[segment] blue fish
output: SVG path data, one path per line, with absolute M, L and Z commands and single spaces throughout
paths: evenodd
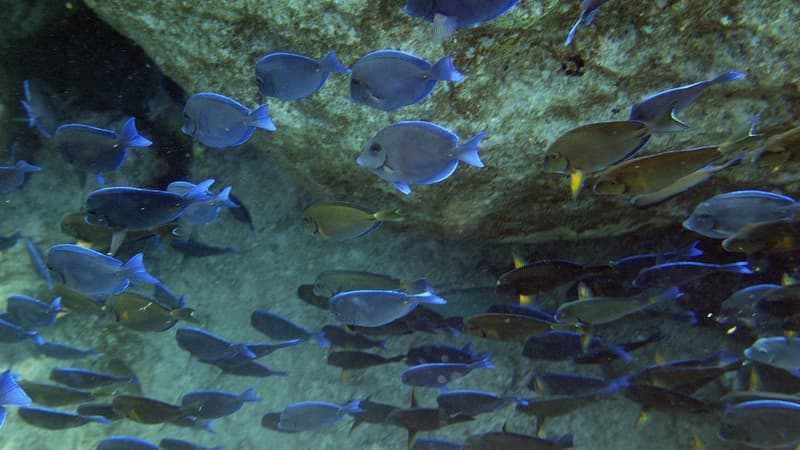
M 465 376 L 473 370 L 482 368 L 485 369 L 494 369 L 494 367 L 486 358 L 469 364 L 461 363 L 437 363 L 425 364 L 411 367 L 405 370 L 401 375 L 402 383 L 410 386 L 429 387 L 445 387 L 449 382 L 454 381 Z
M 207 189 L 203 192 L 196 191 L 195 194 L 206 196 L 206 200 L 193 203 L 186 208 L 180 215 L 180 220 L 187 223 L 195 225 L 201 225 L 210 223 L 214 221 L 218 218 L 222 207 L 233 208 L 238 208 L 237 204 L 230 200 L 231 185 L 222 190 L 219 194 L 215 194 Z M 198 185 L 185 181 L 176 181 L 170 183 L 167 187 L 167 191 L 183 195 L 197 188 Z
M 359 60 L 353 67 L 350 85 L 350 97 L 351 101 L 389 112 L 419 102 L 430 94 L 438 81 L 462 82 L 465 77 L 453 67 L 450 55 L 442 58 L 435 64 L 417 56 L 405 52 L 390 50 L 380 50 L 368 54 Z
M 673 260 L 683 260 L 696 257 L 703 255 L 704 252 L 697 247 L 700 241 L 696 241 L 686 248 L 657 253 L 649 253 L 624 257 L 610 262 L 609 265 L 618 273 L 628 278 L 633 278 L 644 268 Z
M 58 244 L 49 249 L 47 259 L 47 268 L 55 274 L 61 283 L 87 296 L 104 296 L 113 295 L 121 292 L 129 285 L 131 280 L 155 284 L 160 282 L 145 270 L 142 253 L 138 253 L 132 257 L 124 264 L 119 260 L 90 249 L 70 244 Z
M 202 361 L 211 362 L 233 358 L 241 355 L 249 359 L 253 359 L 256 355 L 249 349 L 246 344 L 234 344 L 222 338 L 203 330 L 191 327 L 182 327 L 177 330 L 176 336 L 176 340 L 180 348 L 188 352 L 194 357 Z
M 15 343 L 24 341 L 32 338 L 38 345 L 44 342 L 42 338 L 35 332 L 26 330 L 8 321 L 0 319 L 0 343 Z
M 39 81 L 23 80 L 23 87 L 25 99 L 20 102 L 27 113 L 29 127 L 35 127 L 45 138 L 51 138 L 59 124 L 58 119 L 49 101 L 44 88 Z
M 788 219 L 793 220 L 800 211 L 800 204 L 793 198 L 775 193 L 755 190 L 744 190 L 720 194 L 698 204 L 690 217 L 683 222 L 683 227 L 707 237 L 718 239 L 724 239 L 733 235 L 746 225 L 758 222 L 769 222 Z
M 276 131 L 275 127 L 268 115 L 268 105 L 263 105 L 252 111 L 229 97 L 214 93 L 203 92 L 193 95 L 188 99 L 183 112 L 182 132 L 213 148 L 222 148 L 241 145 L 250 139 L 256 128 L 261 128 L 271 131 Z
M 716 272 L 726 272 L 738 274 L 753 274 L 747 261 L 736 262 L 727 264 L 716 264 L 688 261 L 677 261 L 658 265 L 644 269 L 639 274 L 633 281 L 633 286 L 639 288 L 650 288 L 670 286 L 680 286 L 709 275 Z
M 21 232 L 17 231 L 11 235 L 7 236 L 0 236 L 0 252 L 7 250 L 13 247 L 19 239 L 23 237 Z
M 318 61 L 307 56 L 290 53 L 273 53 L 260 58 L 255 64 L 255 77 L 261 95 L 291 101 L 305 98 L 320 90 L 331 72 L 350 72 L 350 69 L 346 68 L 337 60 L 335 51 L 331 51 Z
M 475 26 L 500 16 L 517 4 L 519 0 L 408 0 L 404 8 L 405 12 L 410 15 L 434 23 L 434 39 L 439 43 L 451 35 L 458 28 L 465 28 Z
M 251 315 L 251 324 L 254 328 L 272 339 L 285 341 L 298 339 L 302 341 L 313 339 L 317 341 L 322 346 L 327 348 L 331 345 L 325 338 L 323 332 L 311 332 L 281 316 L 266 310 L 256 310 Z
M 118 132 L 83 124 L 63 124 L 56 129 L 54 138 L 57 147 L 68 162 L 81 170 L 94 175 L 100 184 L 104 184 L 103 172 L 109 172 L 117 170 L 125 160 L 129 147 L 147 147 L 151 145 L 151 141 L 139 135 L 135 125 L 135 118 L 131 117 L 125 123 Z
M 24 238 L 25 245 L 31 259 L 35 267 L 45 281 L 48 289 L 53 289 L 53 285 L 51 276 L 49 271 L 43 262 L 41 255 L 38 249 L 32 241 L 28 238 Z
M 61 298 L 57 297 L 49 304 L 34 298 L 23 295 L 13 295 L 8 297 L 6 309 L 9 314 L 9 321 L 23 328 L 29 329 L 34 328 L 40 328 L 52 326 L 55 322 L 58 314 L 66 311 L 61 308 Z
M 581 13 L 577 21 L 571 29 L 564 45 L 569 46 L 573 40 L 579 26 L 583 23 L 589 25 L 596 14 L 599 7 L 609 0 L 583 0 L 582 5 Z
M 40 167 L 32 165 L 23 160 L 18 160 L 13 166 L 0 166 L 0 193 L 5 193 L 9 194 L 21 189 L 25 181 L 25 177 L 27 173 L 42 171 Z
M 188 441 L 171 438 L 163 438 L 159 443 L 158 449 L 163 450 L 223 450 L 223 447 L 220 446 L 211 448 L 199 445 Z M 126 450 L 137 450 L 135 449 L 123 449 Z
M 281 412 L 278 424 L 278 429 L 286 431 L 314 431 L 335 425 L 348 414 L 358 413 L 363 411 L 359 406 L 361 400 L 355 400 L 343 406 L 335 404 L 319 402 L 300 402 L 288 406 Z
M 10 371 L 6 370 L 0 377 L 0 427 L 1 429 L 6 419 L 8 411 L 6 410 L 5 406 L 26 406 L 30 405 L 32 401 L 24 391 L 19 387 Z
M 125 436 L 112 436 L 101 440 L 98 444 L 95 450 L 159 450 L 159 446 L 135 437 Z
M 120 376 L 103 373 L 85 369 L 73 368 L 55 368 L 50 371 L 49 380 L 77 389 L 93 389 L 99 387 L 112 385 L 120 383 L 126 383 L 139 384 L 135 377 L 129 376 Z
M 168 309 L 181 309 L 185 307 L 185 295 L 178 296 L 171 291 L 167 286 L 162 283 L 159 283 L 154 286 L 154 292 L 153 297 L 156 302 Z
M 406 316 L 421 303 L 440 304 L 447 304 L 446 300 L 427 292 L 413 295 L 399 291 L 363 290 L 342 292 L 331 298 L 329 302 L 329 307 L 335 319 L 339 322 L 346 325 L 354 325 L 366 327 L 378 327 L 389 323 Z
M 71 346 L 54 342 L 44 341 L 35 347 L 36 351 L 48 357 L 61 360 L 76 360 L 94 357 L 102 357 L 104 354 L 92 349 L 84 350 Z
M 422 121 L 405 121 L 392 124 L 377 133 L 369 142 L 357 160 L 358 164 L 374 173 L 381 178 L 392 183 L 397 189 L 407 195 L 411 193 L 410 184 L 433 184 L 444 180 L 451 176 L 461 161 L 476 167 L 483 167 L 483 163 L 478 155 L 477 148 L 481 140 L 486 135 L 486 130 L 464 143 L 459 145 L 459 137 L 450 131 L 438 125 Z
M 252 360 L 241 363 L 237 361 L 238 357 L 227 359 L 222 359 L 211 362 L 214 365 L 221 369 L 223 373 L 241 376 L 264 378 L 272 376 L 286 376 L 289 374 L 284 371 L 275 371 L 270 369 L 264 365 Z
M 675 114 L 690 106 L 705 90 L 714 85 L 728 82 L 744 78 L 745 74 L 733 71 L 728 71 L 710 80 L 704 80 L 691 84 L 670 89 L 657 93 L 632 106 L 629 120 L 646 122 L 651 132 L 672 132 L 683 131 L 690 127 L 678 119 Z
M 59 430 L 81 426 L 91 422 L 100 423 L 109 426 L 112 422 L 100 416 L 83 416 L 73 413 L 52 409 L 29 406 L 23 406 L 18 411 L 18 415 L 22 420 L 31 425 L 42 428 L 52 430 Z
M 255 396 L 252 387 L 240 394 L 234 394 L 229 392 L 205 390 L 191 392 L 184 394 L 181 400 L 181 407 L 188 409 L 193 408 L 197 408 L 196 417 L 206 419 L 216 419 L 230 415 L 241 409 L 245 402 L 258 402 L 262 400 Z

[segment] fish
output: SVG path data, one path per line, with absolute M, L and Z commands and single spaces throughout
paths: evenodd
M 722 246 L 726 251 L 734 253 L 744 253 L 750 256 L 761 256 L 791 252 L 800 249 L 800 240 L 796 239 L 800 232 L 800 221 L 783 219 L 775 221 L 751 223 L 744 226 L 723 241 Z
M 642 405 L 646 411 L 653 410 L 669 412 L 704 413 L 713 412 L 719 408 L 718 404 L 711 403 L 673 389 L 646 384 L 636 383 L 630 383 L 623 390 L 624 395 L 630 399 Z
M 490 432 L 469 436 L 466 440 L 462 448 L 464 450 L 483 450 L 487 449 L 526 450 L 540 449 L 545 450 L 557 450 L 573 447 L 573 434 L 569 433 L 557 438 L 541 438 L 536 436 L 507 432 Z
M 327 349 L 331 344 L 325 339 L 323 332 L 310 332 L 298 325 L 279 315 L 266 310 L 255 310 L 251 315 L 251 324 L 254 328 L 272 339 L 283 341 L 297 339 L 304 341 L 312 339 Z
M 55 132 L 59 124 L 59 120 L 49 100 L 49 96 L 45 85 L 41 82 L 37 80 L 23 80 L 23 90 L 25 99 L 20 101 L 27 114 L 29 127 L 34 128 L 46 138 L 51 138 Z
M 658 253 L 650 253 L 628 256 L 609 262 L 614 271 L 630 279 L 635 278 L 642 269 L 674 260 L 684 260 L 696 257 L 701 256 L 705 253 L 698 247 L 699 241 L 696 241 L 685 248 Z
M 0 319 L 0 343 L 16 343 L 31 339 L 37 344 L 43 343 L 44 341 L 39 334 L 34 331 L 28 331 L 10 322 Z
M 192 415 L 202 419 L 216 419 L 230 415 L 241 409 L 246 402 L 258 402 L 262 400 L 255 396 L 252 387 L 239 394 L 235 394 L 221 391 L 193 391 L 183 395 L 181 399 L 181 407 L 197 409 Z
M 386 423 L 404 428 L 408 431 L 408 447 L 411 449 L 416 440 L 416 436 L 419 431 L 432 431 L 440 429 L 451 424 L 463 422 L 472 421 L 473 417 L 462 415 L 449 416 L 445 412 L 438 408 L 422 408 L 414 406 L 410 408 L 403 408 L 392 411 L 386 418 Z
M 268 105 L 262 105 L 252 111 L 231 98 L 216 93 L 202 92 L 193 95 L 187 100 L 183 113 L 182 132 L 196 139 L 206 146 L 214 148 L 223 148 L 241 145 L 248 141 L 258 127 L 270 131 L 275 131 L 276 127 L 268 117 Z
M 61 220 L 60 229 L 63 234 L 72 237 L 81 242 L 83 246 L 102 252 L 108 251 L 112 238 L 113 231 L 107 226 L 87 224 L 85 219 L 86 213 L 82 210 L 78 210 L 64 215 Z M 124 240 L 120 245 L 128 244 L 156 235 L 163 235 L 170 236 L 173 230 L 178 226 L 176 221 L 157 226 L 155 229 L 137 231 L 133 231 L 126 233 Z
M 629 120 L 645 122 L 653 132 L 674 132 L 683 131 L 690 127 L 677 118 L 676 114 L 690 106 L 699 96 L 712 86 L 745 78 L 746 74 L 733 71 L 729 71 L 719 75 L 715 78 L 669 89 L 652 95 L 632 106 Z
M 201 329 L 190 327 L 182 327 L 177 330 L 175 337 L 179 347 L 186 351 L 199 360 L 212 362 L 232 358 L 238 355 L 242 355 L 250 359 L 255 358 L 255 354 L 248 348 L 246 344 L 234 344 L 222 338 Z
M 356 399 L 344 405 L 310 401 L 295 403 L 286 407 L 282 410 L 278 424 L 278 429 L 289 431 L 315 431 L 329 427 L 334 425 L 343 419 L 346 415 L 363 411 L 359 408 L 360 400 Z
M 326 340 L 334 347 L 340 347 L 348 349 L 364 350 L 372 348 L 378 348 L 386 351 L 386 340 L 377 340 L 361 334 L 350 332 L 341 327 L 332 325 L 324 325 L 321 330 Z
M 757 448 L 786 448 L 796 446 L 800 441 L 800 407 L 797 403 L 777 400 L 759 400 L 741 403 L 726 409 L 722 418 L 718 435 L 721 440 Z
M 71 244 L 59 244 L 50 248 L 47 255 L 47 269 L 56 276 L 57 281 L 87 296 L 101 296 L 117 294 L 126 289 L 131 281 L 139 281 L 152 284 L 159 283 L 157 279 L 148 273 L 144 266 L 142 253 L 138 253 L 132 257 L 124 264 L 119 260 L 95 251 Z
M 712 273 L 723 272 L 749 275 L 753 273 L 747 261 L 743 261 L 725 264 L 717 264 L 689 261 L 677 261 L 657 265 L 642 270 L 632 283 L 634 287 L 641 288 L 650 288 L 676 286 L 684 285 L 712 274 Z
M 211 448 L 212 447 L 205 447 L 188 441 L 171 438 L 164 438 L 160 440 L 158 448 L 162 450 L 221 450 L 224 448 L 220 446 Z
M 745 357 L 749 360 L 787 371 L 797 377 L 800 377 L 800 338 L 790 338 L 782 336 L 776 336 L 772 337 L 764 337 L 760 338 L 744 351 Z
M 153 298 L 156 302 L 168 309 L 179 309 L 185 307 L 185 295 L 178 296 L 171 291 L 166 285 L 162 283 L 154 284 Z
M 102 173 L 116 171 L 123 163 L 127 155 L 128 148 L 142 148 L 151 146 L 153 142 L 140 135 L 135 126 L 135 118 L 130 117 L 118 131 L 105 129 L 83 124 L 71 123 L 60 125 L 56 130 L 53 138 L 57 148 L 67 162 L 81 170 L 95 176 L 99 184 L 105 183 Z
M 113 410 L 118 414 L 128 419 L 138 423 L 147 424 L 158 424 L 170 422 L 183 416 L 193 415 L 197 408 L 195 407 L 182 407 L 150 398 L 123 394 L 115 396 L 112 401 Z
M 255 361 L 250 360 L 245 362 L 239 362 L 240 357 L 225 359 L 220 359 L 209 362 L 221 369 L 223 373 L 241 376 L 263 378 L 274 376 L 280 376 L 284 377 L 289 374 L 285 371 L 275 371 Z
M 160 447 L 147 441 L 138 438 L 127 436 L 112 436 L 101 440 L 98 444 L 95 450 L 158 450 Z
M 465 78 L 453 65 L 451 55 L 444 56 L 434 64 L 416 55 L 396 50 L 378 50 L 365 55 L 354 64 L 350 84 L 350 100 L 355 103 L 362 104 L 384 111 L 391 111 L 420 102 L 431 93 L 438 81 L 462 82 Z
M 799 155 L 797 149 L 800 142 L 800 127 L 795 127 L 781 133 L 768 137 L 760 148 L 754 154 L 752 161 L 762 167 L 769 167 L 773 173 L 777 171 L 787 163 L 797 161 Z
M 293 340 L 288 340 L 274 344 L 269 343 L 245 344 L 246 347 L 255 355 L 255 359 L 261 358 L 283 348 L 292 347 L 298 345 L 302 342 L 300 339 L 291 339 Z M 247 358 L 241 355 L 237 355 L 228 360 L 245 358 L 247 359 L 241 361 L 247 362 L 251 358 Z
M 469 364 L 459 363 L 438 363 L 424 364 L 408 368 L 401 375 L 402 383 L 410 386 L 429 387 L 444 387 L 449 383 L 465 376 L 475 369 L 494 369 L 495 367 L 486 358 Z
M 240 251 L 231 247 L 220 247 L 214 246 L 190 239 L 174 239 L 170 241 L 170 247 L 178 251 L 187 257 L 201 257 L 225 255 L 240 253 Z
M 346 350 L 344 351 L 334 351 L 329 353 L 326 360 L 327 364 L 332 366 L 339 367 L 343 370 L 355 370 L 402 361 L 405 359 L 406 355 L 402 354 L 391 357 L 386 357 L 376 354 L 360 351 Z
M 758 290 L 755 295 L 748 297 L 752 301 L 747 305 L 751 307 L 755 304 L 755 310 L 752 314 L 758 318 L 758 313 L 765 313 L 775 317 L 786 319 L 800 314 L 800 285 L 795 284 L 785 286 L 769 285 Z
M 560 323 L 569 324 L 578 324 L 599 325 L 612 322 L 639 311 L 647 307 L 657 303 L 673 301 L 683 296 L 678 287 L 672 287 L 655 295 L 646 293 L 624 297 L 591 297 L 564 303 L 559 307 L 555 315 L 556 320 Z
M 179 218 L 181 222 L 196 225 L 202 225 L 210 223 L 217 219 L 221 211 L 221 207 L 234 208 L 239 207 L 229 199 L 232 187 L 227 185 L 219 194 L 215 194 L 211 191 L 207 189 L 199 195 L 205 195 L 205 201 L 197 201 L 186 207 L 181 214 Z M 183 195 L 193 191 L 198 192 L 196 184 L 185 181 L 173 181 L 167 187 L 167 191 Z
M 314 294 L 320 296 L 329 298 L 341 292 L 360 290 L 385 290 L 402 291 L 411 294 L 426 292 L 435 293 L 434 289 L 425 278 L 414 280 L 404 280 L 382 274 L 355 270 L 329 270 L 318 273 L 314 283 Z
M 594 274 L 611 273 L 612 269 L 609 265 L 585 266 L 571 261 L 552 259 L 548 259 L 526 264 L 503 274 L 498 278 L 496 290 L 500 295 L 523 296 L 534 296 L 551 290 L 570 281 Z
M 24 422 L 37 427 L 52 430 L 59 430 L 78 427 L 90 423 L 98 423 L 106 425 L 110 425 L 112 422 L 100 416 L 82 416 L 77 414 L 50 409 L 30 406 L 24 406 L 19 408 L 18 415 Z
M 507 341 L 522 341 L 530 336 L 544 333 L 550 331 L 554 328 L 560 328 L 564 325 L 558 323 L 554 320 L 544 320 L 530 316 L 515 314 L 491 313 L 485 313 L 469 317 L 466 321 L 466 332 L 472 335 L 488 339 Z
M 376 211 L 363 207 L 345 202 L 330 202 L 326 203 L 316 203 L 305 210 L 303 217 L 303 226 L 307 232 L 318 235 L 324 238 L 339 241 L 360 238 L 376 230 L 384 221 L 395 222 L 400 222 L 404 220 L 397 209 L 391 209 Z
M 72 312 L 83 314 L 87 314 L 99 316 L 104 314 L 103 306 L 103 302 L 92 297 L 81 293 L 74 289 L 58 282 L 53 289 L 53 293 L 62 298 L 61 303 L 63 307 Z
M 432 438 L 417 438 L 411 447 L 411 450 L 462 450 L 462 444 L 458 442 L 441 440 Z
M 406 365 L 413 366 L 432 363 L 447 363 L 470 364 L 479 361 L 488 359 L 490 355 L 488 352 L 477 354 L 473 353 L 471 343 L 467 343 L 463 348 L 459 348 L 441 344 L 425 344 L 413 347 L 409 349 L 406 355 Z
M 58 406 L 63 406 L 78 403 L 84 403 L 95 399 L 94 395 L 88 391 L 64 386 L 26 381 L 19 381 L 18 384 L 31 399 L 34 404 L 51 407 Z
M 358 164 L 390 183 L 400 191 L 407 195 L 411 194 L 410 184 L 418 184 L 425 185 L 438 183 L 450 177 L 456 169 L 460 160 L 479 169 L 484 166 L 477 152 L 478 145 L 486 134 L 486 130 L 462 144 L 458 136 L 445 128 L 433 123 L 421 121 L 402 121 L 391 124 L 380 131 L 370 140 L 357 160 Z
M 631 358 L 629 353 L 645 346 L 662 340 L 666 337 L 663 333 L 657 331 L 646 337 L 616 345 L 603 347 L 603 348 L 592 349 L 590 344 L 589 349 L 584 353 L 574 357 L 572 361 L 575 364 L 601 364 L 608 363 L 620 358 L 627 359 Z
M 255 64 L 255 77 L 260 94 L 265 97 L 274 97 L 282 100 L 293 101 L 306 98 L 321 89 L 331 72 L 347 73 L 352 72 L 337 60 L 335 51 L 331 51 L 318 61 L 307 56 L 290 53 L 271 53 L 260 58 Z
M 0 252 L 7 250 L 11 248 L 16 244 L 19 239 L 23 238 L 23 235 L 18 230 L 12 234 L 8 236 L 0 236 Z
M 413 295 L 398 291 L 380 290 L 359 290 L 339 293 L 330 299 L 330 310 L 335 320 L 344 325 L 355 325 L 365 327 L 376 327 L 388 324 L 407 315 L 421 303 L 436 304 L 447 304 L 446 300 L 427 292 Z
M 763 298 L 773 291 L 782 288 L 780 285 L 770 284 L 760 284 L 747 287 L 739 290 L 735 292 L 722 302 L 719 312 L 715 315 L 714 320 L 723 325 L 732 327 L 730 329 L 742 327 L 752 329 L 758 328 L 770 319 L 768 316 L 769 311 L 763 311 L 757 306 Z
M 616 392 L 627 385 L 627 379 L 624 377 L 618 379 L 610 380 L 605 379 L 605 378 L 567 373 L 547 372 L 533 377 L 527 385 L 529 389 L 534 390 L 541 396 L 579 396 L 600 393 L 611 393 Z
M 52 368 L 49 377 L 50 380 L 76 389 L 90 389 L 124 383 L 138 384 L 138 381 L 133 376 L 119 376 L 85 369 L 73 368 L 62 368 Z
M 329 306 L 329 297 L 316 295 L 314 291 L 315 287 L 311 284 L 303 284 L 297 287 L 296 294 L 297 298 L 310 305 L 323 310 L 328 310 Z
M 11 166 L 0 166 L 0 193 L 10 194 L 18 190 L 22 189 L 27 174 L 29 173 L 38 172 L 42 170 L 40 167 L 30 164 L 24 160 L 18 160 Z
M 22 295 L 13 295 L 8 297 L 6 305 L 6 309 L 8 313 L 6 320 L 26 329 L 44 328 L 52 326 L 55 322 L 58 315 L 67 312 L 61 306 L 61 301 L 60 297 L 56 297 L 49 304 L 28 296 Z
M 651 131 L 646 124 L 640 121 L 631 120 L 594 123 L 577 127 L 561 135 L 546 150 L 544 158 L 544 171 L 550 173 L 570 174 L 570 187 L 573 199 L 577 198 L 582 188 L 585 179 L 585 175 L 601 171 L 610 166 L 632 157 L 642 149 L 651 137 Z
M 453 34 L 456 29 L 476 26 L 493 19 L 505 13 L 516 5 L 520 0 L 469 0 L 453 2 L 444 2 L 436 0 L 407 0 L 404 10 L 410 16 L 420 18 L 434 24 L 433 41 L 439 44 Z
M 538 435 L 540 430 L 546 419 L 565 415 L 591 404 L 595 404 L 607 393 L 603 392 L 598 392 L 580 396 L 570 396 L 540 397 L 524 399 L 525 404 L 516 404 L 515 411 L 531 416 L 535 416 L 537 420 L 536 423 L 535 434 Z
M 630 383 L 648 384 L 673 389 L 685 393 L 692 394 L 703 386 L 717 379 L 727 372 L 737 370 L 742 366 L 742 359 L 726 355 L 721 351 L 704 358 L 678 360 L 657 364 L 643 369 L 627 378 Z
M 251 231 L 251 232 L 255 232 L 252 217 L 249 211 L 240 199 L 233 194 L 229 194 L 229 199 L 232 203 L 236 205 L 235 207 L 229 207 L 228 210 L 234 218 L 234 219 L 247 225 Z
M 9 370 L 5 370 L 0 376 L 0 429 L 4 425 L 8 412 L 5 406 L 26 406 L 31 405 L 32 401 L 31 399 L 18 384 Z
M 436 401 L 440 409 L 450 416 L 460 415 L 472 416 L 495 411 L 512 402 L 518 404 L 525 405 L 528 403 L 517 396 L 502 396 L 495 394 L 486 392 L 470 390 L 450 390 L 439 395 L 436 399 Z
M 280 420 L 281 411 L 276 411 L 274 412 L 268 412 L 262 416 L 261 425 L 264 428 L 283 433 L 297 433 L 297 431 L 285 430 L 278 428 L 278 424 Z
M 62 360 L 76 360 L 90 358 L 98 358 L 105 355 L 93 348 L 86 350 L 64 344 L 48 341 L 44 341 L 35 347 L 36 352 L 37 352 L 51 358 Z
M 587 344 L 582 333 L 566 330 L 554 330 L 528 337 L 523 348 L 522 356 L 536 360 L 557 361 L 573 360 L 589 353 L 601 350 L 605 350 L 630 361 L 631 357 L 621 346 L 611 346 L 604 344 L 600 338 L 591 337 Z
M 152 299 L 136 293 L 124 292 L 110 296 L 106 299 L 105 310 L 110 319 L 126 328 L 138 331 L 165 331 L 175 325 L 180 320 L 198 323 L 193 309 L 189 308 L 168 309 Z
M 387 418 L 393 411 L 403 409 L 394 405 L 371 401 L 369 396 L 365 399 L 361 400 L 359 407 L 362 411 L 350 413 L 354 420 L 350 429 L 350 433 L 362 423 L 383 424 L 387 424 Z
M 599 7 L 609 0 L 583 0 L 582 2 L 580 15 L 577 21 L 570 30 L 564 45 L 569 46 L 572 42 L 579 26 L 583 23 L 587 25 L 591 23 L 597 12 Z
M 48 289 L 53 289 L 54 286 L 50 272 L 44 263 L 37 247 L 29 238 L 24 238 L 24 242 L 28 253 L 35 268 L 45 281 Z
M 123 419 L 123 417 L 113 411 L 113 406 L 109 403 L 85 403 L 77 406 L 76 412 L 81 415 L 88 416 L 102 416 L 111 421 L 115 421 Z
M 684 228 L 707 237 L 715 239 L 725 239 L 730 237 L 747 225 L 758 222 L 768 222 L 793 219 L 800 210 L 800 206 L 794 198 L 776 193 L 756 190 L 743 190 L 719 194 L 697 205 L 690 216 L 682 224 Z

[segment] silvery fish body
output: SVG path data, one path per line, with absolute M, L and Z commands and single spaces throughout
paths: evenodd
M 331 72 L 351 72 L 336 59 L 336 51 L 331 51 L 318 61 L 312 58 L 302 55 L 290 53 L 274 53 L 266 55 L 257 61 L 255 67 L 255 76 L 261 95 L 290 101 L 306 98 L 321 89 Z
M 269 117 L 267 105 L 262 105 L 251 112 L 248 108 L 228 97 L 213 93 L 204 92 L 192 95 L 188 100 L 184 108 L 183 122 L 181 132 L 193 137 L 202 143 L 213 148 L 222 148 L 241 145 L 250 139 L 256 128 L 261 128 L 271 131 L 276 129 Z
M 213 222 L 218 218 L 222 207 L 233 208 L 239 207 L 229 198 L 231 187 L 229 186 L 222 190 L 219 194 L 215 194 L 209 190 L 201 191 L 197 192 L 199 198 L 205 198 L 190 205 L 181 213 L 180 220 L 187 223 L 197 225 L 201 225 Z M 186 181 L 176 181 L 171 183 L 167 187 L 167 191 L 176 193 L 180 195 L 184 195 L 197 188 L 197 185 Z
M 219 391 L 211 391 L 207 390 L 190 392 L 184 395 L 181 400 L 181 406 L 185 408 L 197 408 L 195 416 L 205 419 L 217 419 L 232 414 L 241 409 L 245 402 L 256 402 L 261 400 L 254 395 L 252 388 L 245 390 L 242 394 L 236 394 Z
M 776 400 L 757 400 L 745 402 L 729 407 L 725 412 L 720 425 L 719 438 L 724 441 L 737 443 L 756 448 L 787 448 L 792 447 L 800 443 L 800 404 L 795 402 Z
M 683 223 L 683 227 L 707 237 L 719 239 L 726 239 L 734 234 L 746 225 L 758 222 L 768 222 L 794 218 L 800 207 L 794 198 L 774 193 L 755 190 L 744 190 L 720 194 L 698 204 L 692 214 Z
M 332 426 L 341 420 L 348 414 L 362 412 L 359 406 L 360 400 L 355 400 L 343 406 L 335 404 L 316 402 L 302 402 L 293 404 L 288 406 L 281 412 L 278 427 L 280 430 L 291 431 L 313 431 Z
M 426 292 L 420 294 L 412 295 L 398 291 L 360 290 L 339 293 L 330 299 L 329 306 L 334 318 L 339 322 L 346 325 L 354 325 L 368 327 L 376 327 L 384 325 L 407 315 L 421 303 L 446 304 L 445 300 L 430 293 Z
M 800 376 L 800 338 L 789 338 L 782 336 L 760 338 L 743 352 L 749 360 L 785 370 L 796 376 Z

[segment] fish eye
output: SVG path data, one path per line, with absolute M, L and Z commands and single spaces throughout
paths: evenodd
M 552 160 L 556 161 L 560 159 L 561 157 L 562 156 L 558 153 L 550 153 L 548 156 L 549 159 Z
M 377 153 L 381 151 L 382 149 L 382 148 L 379 143 L 374 143 L 370 146 L 369 151 L 372 153 Z
M 353 78 L 351 78 L 351 85 L 356 86 L 361 86 L 361 84 L 360 80 Z

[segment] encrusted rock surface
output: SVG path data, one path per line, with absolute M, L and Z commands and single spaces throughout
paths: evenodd
M 800 113 L 797 47 L 792 37 L 800 7 L 795 2 L 748 0 L 721 3 L 692 0 L 637 2 L 613 0 L 602 6 L 591 26 L 582 25 L 571 48 L 562 46 L 567 32 L 579 14 L 580 1 L 524 0 L 506 15 L 478 27 L 460 30 L 442 48 L 430 44 L 430 25 L 402 12 L 403 0 L 232 1 L 202 2 L 179 0 L 85 0 L 108 23 L 143 47 L 163 71 L 190 93 L 209 90 L 233 97 L 251 107 L 264 102 L 258 93 L 253 74 L 254 61 L 265 54 L 284 50 L 319 57 L 333 49 L 348 67 L 369 51 L 392 47 L 434 60 L 448 53 L 467 79 L 459 84 L 439 84 L 432 95 L 419 104 L 388 113 L 349 102 L 349 79 L 334 73 L 320 92 L 296 103 L 270 99 L 270 114 L 279 131 L 272 134 L 259 129 L 252 142 L 321 199 L 351 201 L 375 208 L 399 206 L 408 218 L 407 229 L 453 237 L 532 242 L 616 235 L 681 221 L 699 200 L 719 190 L 737 187 L 768 188 L 766 172 L 745 164 L 725 172 L 691 192 L 658 207 L 642 211 L 630 207 L 624 198 L 599 198 L 586 189 L 577 201 L 570 200 L 567 177 L 542 173 L 543 151 L 558 135 L 580 124 L 625 119 L 632 104 L 657 91 L 709 78 L 729 69 L 747 72 L 747 79 L 712 88 L 680 116 L 694 127 L 685 133 L 654 136 L 644 152 L 713 144 L 745 126 L 750 116 L 761 113 L 765 125 L 787 122 Z M 366 142 L 383 127 L 398 120 L 426 120 L 439 123 L 467 139 L 485 129 L 490 130 L 478 149 L 487 167 L 479 169 L 462 164 L 449 180 L 432 186 L 412 186 L 413 194 L 407 197 L 354 162 Z M 582 76 L 567 75 L 578 63 Z M 792 192 L 791 182 L 780 189 Z

